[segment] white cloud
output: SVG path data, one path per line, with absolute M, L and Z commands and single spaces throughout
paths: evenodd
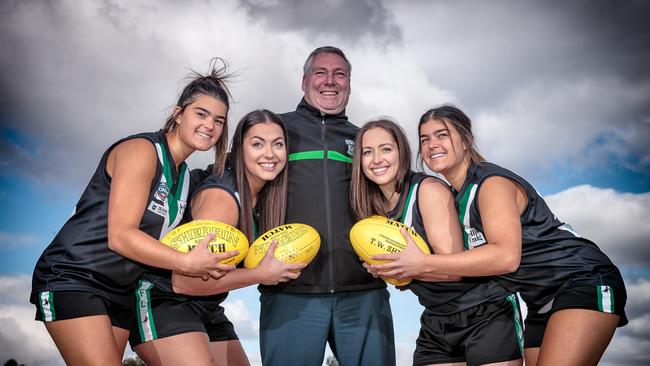
M 559 219 L 572 225 L 577 232 L 593 241 L 617 264 L 643 264 L 648 265 L 650 261 L 650 252 L 648 248 L 650 233 L 650 221 L 646 219 L 650 216 L 650 193 L 637 194 L 617 192 L 611 189 L 596 188 L 588 185 L 577 186 L 547 197 L 546 201 Z
M 642 64 L 649 52 L 635 46 L 641 38 L 608 26 L 609 16 L 598 38 L 581 28 L 601 17 L 588 18 L 580 8 L 570 6 L 564 10 L 584 20 L 582 24 L 551 6 L 532 3 L 469 4 L 417 2 L 415 7 L 392 1 L 352 4 L 331 0 L 336 12 L 347 16 L 330 17 L 328 9 L 317 11 L 320 5 L 296 3 L 288 14 L 277 4 L 263 4 L 252 1 L 132 2 L 110 0 L 91 2 L 16 2 L 3 8 L 0 41 L 6 51 L 0 57 L 3 89 L 10 90 L 7 109 L 16 116 L 5 121 L 7 126 L 33 136 L 42 147 L 28 149 L 4 144 L 0 163 L 16 175 L 27 175 L 44 183 L 61 181 L 61 171 L 67 172 L 68 182 L 78 186 L 87 179 L 104 149 L 118 138 L 137 131 L 158 129 L 181 88 L 188 67 L 203 71 L 211 57 L 224 56 L 241 75 L 232 86 L 234 98 L 231 120 L 236 122 L 249 109 L 264 107 L 280 112 L 292 110 L 300 98 L 301 67 L 307 54 L 318 45 L 332 43 L 342 46 L 353 63 L 353 91 L 349 112 L 352 122 L 359 123 L 378 115 L 391 115 L 402 123 L 414 143 L 418 116 L 431 106 L 445 102 L 459 103 L 474 118 L 480 145 L 489 158 L 534 178 L 569 160 L 578 168 L 592 167 L 604 157 L 613 156 L 629 168 L 646 172 L 650 159 L 646 142 L 650 135 L 649 117 L 650 85 Z M 629 47 L 612 42 L 621 51 L 619 55 L 602 54 L 600 38 L 617 40 L 624 35 Z M 209 163 L 209 155 L 200 154 L 189 161 L 196 167 Z M 618 13 L 631 19 L 628 24 L 638 25 L 633 6 Z M 366 13 L 365 26 L 350 23 L 357 13 Z M 627 77 L 632 65 L 640 77 Z
M 31 278 L 27 276 L 18 276 L 14 277 L 2 276 L 0 280 L 0 305 L 0 353 L 3 363 L 6 359 L 15 358 L 19 363 L 45 365 L 63 365 L 63 362 L 53 342 L 47 333 L 43 324 L 34 320 L 36 308 L 28 302 Z
M 650 346 L 650 279 L 646 278 L 642 278 L 634 281 L 627 281 L 626 286 L 628 298 L 625 310 L 630 322 L 627 326 L 617 329 L 613 339 L 604 355 L 602 364 L 607 366 L 622 365 L 646 365 L 650 363 L 650 355 L 647 351 Z
M 227 300 L 221 305 L 225 308 L 225 313 L 228 318 L 233 324 L 237 333 L 240 338 L 252 338 L 257 339 L 259 336 L 259 321 L 251 317 L 251 314 L 247 305 L 243 299 L 236 299 L 234 300 Z
M 628 161 L 630 153 L 638 153 L 640 160 L 644 159 L 646 146 L 642 148 L 637 138 L 639 134 L 647 137 L 650 132 L 649 127 L 630 116 L 628 111 L 636 111 L 650 102 L 650 83 L 634 87 L 618 79 L 607 78 L 593 79 L 577 79 L 565 76 L 560 80 L 543 80 L 524 85 L 507 97 L 502 104 L 487 108 L 473 118 L 478 145 L 489 159 L 521 172 L 526 177 L 543 177 L 559 166 L 565 169 L 577 169 L 598 168 L 603 162 L 613 158 L 619 161 Z M 634 170 L 642 169 L 643 165 L 635 164 Z

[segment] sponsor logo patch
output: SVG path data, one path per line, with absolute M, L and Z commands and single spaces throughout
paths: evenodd
M 158 215 L 163 217 L 167 217 L 168 211 L 168 209 L 163 205 L 159 203 L 152 201 L 151 201 L 148 207 L 148 210 Z
M 478 230 L 474 228 L 470 227 L 464 227 L 464 229 L 467 235 L 467 242 L 469 249 L 475 248 L 481 245 L 486 243 L 486 241 L 482 233 Z

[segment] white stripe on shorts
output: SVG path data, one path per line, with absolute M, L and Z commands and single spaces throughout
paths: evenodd
M 41 307 L 43 313 L 44 319 L 44 321 L 49 322 L 53 321 L 54 320 L 53 316 L 51 298 L 51 292 L 49 291 L 45 291 L 40 293 L 40 297 Z
M 601 300 L 601 304 L 600 309 L 602 312 L 609 313 L 613 313 L 614 304 L 613 297 L 613 289 L 609 286 L 598 286 L 598 295 Z
M 149 281 L 141 280 L 136 292 L 137 307 L 136 311 L 137 311 L 140 334 L 142 342 L 150 341 L 156 339 L 155 330 L 153 326 L 153 319 L 151 319 L 151 314 L 149 291 L 153 286 Z

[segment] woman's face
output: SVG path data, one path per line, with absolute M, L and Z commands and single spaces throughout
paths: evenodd
M 185 144 L 195 150 L 206 151 L 213 147 L 220 137 L 226 122 L 227 106 L 222 102 L 212 96 L 204 95 L 199 95 L 193 102 L 186 106 L 182 113 L 177 114 L 175 120 L 177 124 L 178 133 L 181 141 Z M 176 106 L 173 113 L 178 113 L 180 107 Z
M 367 130 L 363 135 L 361 141 L 361 162 L 362 170 L 366 177 L 377 184 L 381 189 L 392 191 L 395 187 L 400 164 L 399 153 L 396 140 L 393 138 L 392 134 L 383 128 L 378 127 Z
M 463 143 L 459 134 L 453 125 L 436 119 L 431 119 L 420 125 L 420 139 L 419 137 L 421 155 L 424 162 L 429 169 L 435 172 L 444 174 L 455 168 L 464 161 L 466 148 Z
M 243 137 L 243 149 L 244 165 L 248 180 L 252 187 L 256 187 L 260 189 L 266 182 L 274 179 L 282 170 L 285 166 L 287 157 L 286 143 L 282 128 L 278 124 L 270 122 L 263 122 L 250 127 Z

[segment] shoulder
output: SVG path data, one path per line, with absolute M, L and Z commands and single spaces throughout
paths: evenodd
M 109 156 L 109 159 L 114 159 L 121 162 L 125 161 L 130 162 L 136 165 L 150 165 L 150 161 L 157 160 L 157 152 L 153 141 L 144 137 L 133 137 L 116 143 L 111 149 Z
M 478 199 L 482 207 L 487 203 L 495 203 L 518 202 L 520 201 L 523 206 L 527 196 L 526 191 L 522 185 L 517 181 L 509 177 L 495 175 L 487 178 L 484 181 L 481 185 L 478 192 Z
M 198 192 L 192 199 L 190 204 L 192 219 L 207 219 L 225 222 L 236 227 L 238 221 L 239 213 L 239 204 L 233 195 L 225 189 L 216 187 L 212 187 Z
M 237 190 L 236 180 L 234 175 L 228 168 L 220 175 L 205 175 L 205 171 L 197 171 L 196 176 L 204 175 L 204 178 L 200 181 L 196 181 L 196 185 L 192 191 L 192 197 L 205 190 L 210 190 L 217 189 L 225 192 L 234 198 L 236 198 Z
M 485 162 L 475 167 L 476 182 L 479 186 L 479 191 L 489 191 L 495 193 L 502 192 L 513 189 L 518 190 L 525 191 L 533 187 L 522 177 L 510 170 L 493 163 Z
M 418 195 L 424 199 L 435 198 L 442 198 L 453 197 L 450 187 L 442 180 L 436 177 L 430 176 L 424 176 L 421 181 L 419 185 Z

